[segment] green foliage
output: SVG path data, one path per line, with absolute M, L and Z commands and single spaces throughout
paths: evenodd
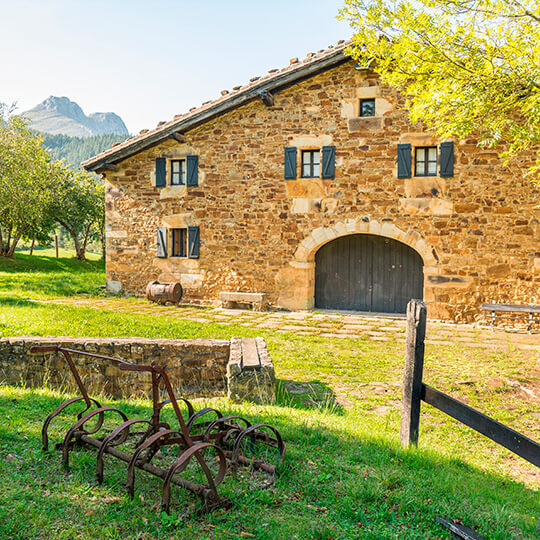
M 57 176 L 59 181 L 58 192 L 52 211 L 54 218 L 71 236 L 74 242 L 77 258 L 84 259 L 87 244 L 93 233 L 104 239 L 104 184 L 93 175 L 82 170 L 76 172 L 66 167 L 61 162 L 57 162 Z
M 392 3 L 385 0 L 346 0 L 340 17 L 349 20 L 355 32 L 349 52 L 362 63 L 368 63 L 381 76 L 382 82 L 399 90 L 406 98 L 406 105 L 412 121 L 421 121 L 441 136 L 474 136 L 484 145 L 504 144 L 506 159 L 540 143 L 540 6 L 537 0 L 518 2 L 511 0 L 398 0 Z M 540 159 L 533 169 L 539 170 Z
M 57 186 L 56 167 L 51 163 L 49 154 L 43 146 L 41 138 L 27 127 L 27 121 L 19 116 L 13 115 L 7 106 L 0 103 L 0 251 L 2 255 L 12 256 L 18 241 L 22 238 L 28 239 L 34 237 L 41 239 L 46 238 L 51 229 L 53 222 L 51 214 L 51 208 L 57 194 Z
M 93 156 L 110 147 L 115 143 L 124 141 L 128 135 L 112 134 L 108 134 L 85 137 L 75 137 L 66 135 L 58 134 L 41 133 L 44 146 L 48 148 L 51 152 L 53 157 L 58 160 L 63 159 L 74 169 L 80 169 L 80 163 Z

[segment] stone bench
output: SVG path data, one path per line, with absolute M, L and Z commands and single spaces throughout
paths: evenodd
M 496 313 L 517 313 L 528 314 L 528 330 L 530 333 L 534 322 L 534 314 L 540 315 L 540 306 L 536 305 L 501 304 L 495 303 L 486 303 L 482 305 L 482 310 L 491 312 L 491 327 L 493 331 L 495 325 Z
M 230 355 L 227 367 L 228 397 L 236 401 L 250 400 L 260 403 L 271 403 L 275 401 L 275 374 L 273 365 L 263 338 L 232 338 L 230 345 Z
M 263 311 L 266 307 L 266 293 L 240 292 L 221 292 L 220 297 L 223 308 L 232 309 L 237 308 L 243 305 L 251 306 L 254 311 Z

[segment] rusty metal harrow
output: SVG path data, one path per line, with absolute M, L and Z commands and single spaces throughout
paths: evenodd
M 128 464 L 126 486 L 129 496 L 134 496 L 135 470 L 139 468 L 163 479 L 161 509 L 169 513 L 172 483 L 190 491 L 201 497 L 203 513 L 216 508 L 230 506 L 230 500 L 219 496 L 217 489 L 226 476 L 228 466 L 232 469 L 235 477 L 239 467 L 248 467 L 264 474 L 266 483 L 273 482 L 277 469 L 283 461 L 285 445 L 278 431 L 268 424 L 252 424 L 246 419 L 239 416 L 224 416 L 218 409 L 206 408 L 196 411 L 187 399 L 176 397 L 164 366 L 131 364 L 116 358 L 55 346 L 35 346 L 29 351 L 33 354 L 62 352 L 82 396 L 68 399 L 47 416 L 42 429 L 42 450 L 49 450 L 48 432 L 51 422 L 73 404 L 83 402 L 85 409 L 76 414 L 76 422 L 69 428 L 62 442 L 55 446 L 62 451 L 63 463 L 69 468 L 70 450 L 76 445 L 97 449 L 97 481 L 102 484 L 104 477 L 104 457 L 106 453 Z M 125 413 L 115 407 L 103 406 L 95 399 L 90 397 L 72 358 L 72 353 L 111 362 L 126 372 L 150 372 L 152 384 L 152 415 L 150 419 L 137 418 L 129 420 Z M 172 405 L 178 425 L 173 427 L 162 419 L 162 411 L 167 404 Z M 188 419 L 184 420 L 178 400 L 187 405 Z M 161 401 L 162 388 L 168 399 Z M 182 476 L 187 470 L 191 471 L 189 478 Z M 268 461 L 268 453 L 273 459 L 273 463 Z

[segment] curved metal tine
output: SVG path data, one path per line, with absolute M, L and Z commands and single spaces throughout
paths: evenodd
M 201 442 L 187 449 L 170 467 L 165 477 L 163 486 L 161 506 L 162 510 L 169 514 L 171 490 L 171 481 L 174 475 L 183 472 L 187 466 L 194 454 L 207 478 L 209 494 L 206 490 L 201 490 L 200 494 L 204 499 L 206 505 L 208 496 L 211 495 L 216 500 L 218 499 L 217 488 L 221 483 L 225 476 L 227 468 L 225 455 L 219 447 L 207 442 Z M 210 447 L 215 448 L 219 457 L 219 469 L 215 479 L 213 475 L 200 452 Z
M 183 435 L 179 430 L 166 430 L 160 431 L 154 434 L 147 439 L 140 445 L 136 449 L 131 458 L 128 464 L 126 487 L 129 495 L 133 498 L 134 492 L 135 468 L 138 458 L 143 451 L 159 441 L 159 439 L 166 437 L 167 438 L 173 435 L 178 435 L 184 439 Z
M 218 418 L 222 418 L 223 414 L 218 410 L 210 407 L 206 407 L 197 412 L 190 417 L 186 425 L 188 432 L 191 432 L 191 428 L 193 427 L 194 421 L 198 418 L 199 418 L 208 413 L 212 412 L 216 413 L 216 414 Z
M 151 422 L 143 419 L 132 419 L 123 423 L 112 431 L 108 436 L 104 438 L 98 450 L 97 459 L 97 470 L 96 474 L 99 485 L 103 482 L 104 454 L 109 446 L 118 446 L 127 440 L 129 433 L 129 428 L 133 425 L 139 423 L 145 423 L 151 426 Z M 121 435 L 121 437 L 117 436 Z
M 84 397 L 75 397 L 77 398 L 72 398 L 64 402 L 60 405 L 52 412 L 48 415 L 43 424 L 41 433 L 42 437 L 42 450 L 47 452 L 48 448 L 48 429 L 50 424 L 53 419 L 61 413 L 61 412 L 72 404 L 79 401 L 86 401 Z M 80 419 L 84 413 L 86 413 L 90 407 L 88 405 L 83 411 L 77 414 L 77 418 Z M 99 409 L 101 406 L 99 402 L 92 398 L 90 398 L 90 401 L 95 403 Z
M 99 415 L 98 423 L 99 427 L 95 428 L 91 431 L 87 431 L 86 434 L 91 434 L 97 432 L 103 424 L 105 412 L 112 411 L 117 412 L 125 422 L 128 420 L 127 416 L 121 411 L 112 407 L 102 407 L 89 412 L 75 423 L 68 431 L 62 444 L 63 456 L 63 462 L 67 468 L 69 465 L 69 443 L 75 434 L 76 431 L 95 415 Z
M 246 419 L 240 416 L 236 415 L 229 415 L 231 416 L 221 417 L 215 420 L 209 424 L 203 436 L 203 441 L 208 441 L 210 436 L 211 430 L 217 425 L 222 424 L 225 422 L 229 422 L 232 420 L 240 420 L 244 422 L 246 427 L 244 429 L 250 427 L 251 423 Z M 242 429 L 239 425 L 238 427 L 238 431 L 241 431 Z M 225 431 L 220 425 L 220 430 Z
M 182 397 L 180 397 L 176 399 L 182 401 L 186 404 L 188 411 L 188 418 L 189 418 L 195 413 L 194 408 L 190 401 Z M 166 405 L 173 402 L 169 399 L 167 399 L 160 403 L 160 409 L 161 409 Z
M 283 462 L 286 446 L 279 432 L 273 427 L 267 424 L 255 424 L 243 431 L 237 438 L 234 445 L 231 457 L 231 463 L 236 472 L 240 451 L 240 446 L 242 439 L 249 435 L 253 435 L 255 430 L 263 428 L 271 430 L 276 435 L 277 447 L 279 454 L 279 462 L 274 466 L 269 464 L 265 464 L 259 460 L 253 458 L 251 461 L 254 466 L 262 469 L 270 473 L 274 473 Z

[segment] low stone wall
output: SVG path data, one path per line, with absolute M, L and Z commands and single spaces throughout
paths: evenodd
M 191 340 L 171 339 L 119 338 L 24 337 L 0 338 L 0 382 L 10 384 L 21 384 L 34 387 L 44 386 L 70 392 L 78 392 L 73 376 L 62 353 L 29 354 L 32 346 L 55 345 L 121 359 L 134 364 L 150 364 L 154 361 L 158 365 L 165 366 L 177 397 L 224 396 L 237 386 L 236 378 L 231 384 L 228 380 L 228 364 L 232 361 L 236 366 L 237 356 L 231 353 L 234 349 L 229 340 L 217 340 L 195 339 Z M 146 372 L 127 372 L 121 370 L 109 361 L 73 354 L 73 360 L 90 395 L 105 395 L 114 398 L 151 398 L 151 375 Z M 259 347 L 267 357 L 266 370 L 269 362 L 272 369 L 272 389 L 267 384 L 264 396 L 255 391 L 257 384 L 249 385 L 249 378 L 259 378 L 254 370 L 245 375 L 241 387 L 254 389 L 253 395 L 246 391 L 233 393 L 237 399 L 273 401 L 275 394 L 275 382 L 273 378 L 273 368 L 263 338 L 258 338 Z

